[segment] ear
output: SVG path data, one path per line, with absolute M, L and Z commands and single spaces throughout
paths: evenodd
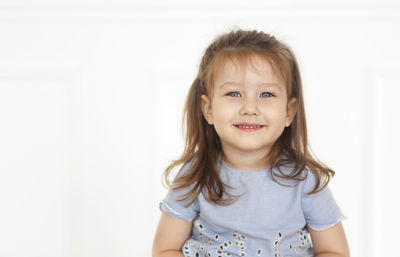
M 211 102 L 209 98 L 205 95 L 201 95 L 201 106 L 202 112 L 204 117 L 211 126 L 213 123 L 212 115 Z
M 285 122 L 285 126 L 288 127 L 290 126 L 293 120 L 295 115 L 297 112 L 298 106 L 297 99 L 293 97 L 293 98 L 289 100 L 287 108 L 287 114 Z

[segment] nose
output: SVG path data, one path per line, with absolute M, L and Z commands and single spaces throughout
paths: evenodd
M 243 101 L 240 111 L 240 114 L 243 115 L 251 115 L 249 116 L 255 115 L 259 115 L 259 111 L 258 109 L 257 102 L 255 99 L 249 98 L 245 98 Z

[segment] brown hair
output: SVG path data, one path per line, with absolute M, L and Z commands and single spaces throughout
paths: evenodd
M 227 185 L 222 182 L 217 169 L 217 160 L 222 161 L 222 149 L 220 140 L 213 126 L 209 125 L 202 114 L 200 98 L 204 95 L 212 96 L 213 85 L 215 77 L 219 70 L 228 59 L 236 61 L 240 64 L 247 62 L 254 55 L 262 57 L 270 63 L 274 71 L 286 84 L 288 99 L 297 98 L 297 111 L 291 125 L 285 128 L 282 134 L 276 141 L 267 157 L 272 167 L 276 167 L 279 173 L 272 173 L 274 181 L 280 184 L 275 177 L 299 181 L 305 180 L 307 173 L 303 177 L 302 172 L 307 170 L 306 166 L 314 173 L 316 180 L 315 186 L 310 194 L 317 193 L 326 187 L 335 172 L 312 156 L 308 144 L 306 120 L 304 106 L 301 80 L 297 61 L 291 49 L 285 44 L 279 41 L 273 36 L 260 31 L 247 31 L 238 29 L 218 36 L 208 47 L 203 55 L 197 76 L 190 88 L 187 96 L 182 123 L 182 127 L 186 122 L 185 148 L 181 157 L 170 164 L 164 172 L 164 181 L 173 190 L 179 190 L 191 186 L 190 190 L 184 195 L 181 201 L 190 200 L 188 206 L 194 202 L 201 192 L 208 201 L 220 205 L 228 205 L 234 200 L 226 190 Z M 188 163 L 192 164 L 185 173 L 175 177 L 172 184 L 168 178 L 174 167 Z M 280 168 L 294 163 L 294 170 L 289 174 L 282 172 Z M 229 198 L 222 198 L 225 194 Z M 321 187 L 321 178 L 323 182 Z

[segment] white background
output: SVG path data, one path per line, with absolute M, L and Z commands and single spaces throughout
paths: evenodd
M 185 95 L 195 76 L 203 51 L 216 35 L 235 28 L 261 29 L 274 35 L 291 46 L 298 58 L 303 79 L 310 143 L 315 155 L 337 173 L 330 186 L 347 219 L 344 224 L 352 255 L 356 257 L 394 256 L 398 253 L 397 242 L 400 227 L 398 202 L 400 170 L 397 165 L 400 127 L 398 100 L 400 93 L 400 4 L 395 1 L 318 1 L 314 0 L 269 2 L 265 1 L 196 1 L 141 1 L 45 0 L 39 1 L 16 0 L 0 2 L 0 256 L 27 257 L 51 256 L 102 257 L 151 256 L 152 242 L 160 213 L 157 205 L 166 192 L 161 183 L 162 170 L 184 150 L 180 123 Z

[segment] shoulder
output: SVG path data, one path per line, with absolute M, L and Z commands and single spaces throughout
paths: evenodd
M 188 196 L 190 196 L 194 195 L 199 191 L 198 180 L 196 176 L 196 172 L 197 171 L 193 170 L 195 164 L 193 160 L 190 160 L 181 165 L 173 180 L 171 185 L 170 186 L 169 191 L 173 191 L 172 192 L 170 192 L 175 194 L 180 195 L 185 198 Z
M 191 175 L 190 174 L 195 164 L 195 160 L 193 159 L 191 160 L 190 160 L 181 165 L 175 177 L 174 181 L 180 179 L 186 178 Z
M 271 170 L 271 174 L 274 176 L 274 180 L 277 180 L 278 183 L 283 182 L 283 184 L 286 184 L 294 186 L 297 185 L 302 185 L 309 182 L 310 178 L 309 174 L 312 173 L 310 169 L 307 165 L 303 165 L 297 164 L 293 161 L 283 160 Z
M 329 187 L 328 185 L 332 177 L 328 174 L 325 173 L 320 170 L 317 169 L 311 170 L 311 168 L 307 167 L 305 173 L 307 174 L 304 183 L 303 188 L 303 192 L 308 194 L 315 190 L 315 194 L 317 194 L 324 191 L 329 191 Z
M 305 194 L 313 191 L 316 186 L 320 189 L 326 184 L 326 178 L 322 174 L 315 170 L 312 170 L 309 165 L 299 165 L 292 161 L 283 161 L 279 166 L 275 167 L 270 171 L 276 181 L 285 185 L 294 186 L 300 186 Z

